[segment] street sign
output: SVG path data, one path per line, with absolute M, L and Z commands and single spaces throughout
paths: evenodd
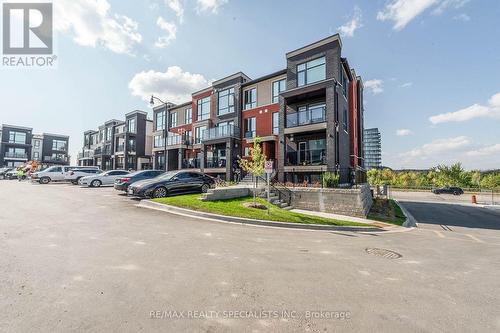
M 273 161 L 266 161 L 265 164 L 265 171 L 267 174 L 271 174 L 273 171 Z

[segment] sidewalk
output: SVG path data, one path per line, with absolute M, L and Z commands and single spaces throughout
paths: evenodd
M 362 223 L 373 225 L 386 229 L 395 228 L 399 228 L 399 226 L 374 220 L 363 218 L 349 216 L 337 214 L 321 212 L 312 211 L 299 209 L 291 209 L 292 213 L 293 212 L 309 215 L 322 217 L 346 221 Z

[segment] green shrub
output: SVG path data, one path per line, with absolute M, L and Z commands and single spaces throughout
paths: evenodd
M 333 188 L 338 187 L 339 183 L 340 176 L 337 174 L 333 172 L 326 172 L 328 173 L 324 173 L 322 179 L 323 183 L 323 187 L 329 188 Z

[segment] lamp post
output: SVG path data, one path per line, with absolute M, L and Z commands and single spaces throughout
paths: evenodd
M 153 95 L 151 95 L 150 102 L 150 106 L 153 107 L 155 103 L 155 100 L 159 101 L 161 104 L 165 105 L 165 111 L 163 123 L 164 149 L 164 168 L 166 172 L 167 170 L 167 155 L 166 157 L 167 151 L 167 138 L 168 118 L 168 103 L 163 101 L 159 98 Z

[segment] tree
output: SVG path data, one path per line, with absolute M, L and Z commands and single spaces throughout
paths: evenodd
M 265 165 L 266 157 L 263 153 L 260 145 L 261 141 L 260 137 L 255 137 L 253 142 L 253 146 L 250 150 L 250 159 L 246 159 L 240 158 L 238 162 L 240 167 L 245 171 L 250 174 L 254 177 L 254 189 L 253 193 L 254 199 L 254 206 L 257 206 L 256 199 L 257 186 L 257 182 L 256 178 L 264 173 L 264 169 Z

